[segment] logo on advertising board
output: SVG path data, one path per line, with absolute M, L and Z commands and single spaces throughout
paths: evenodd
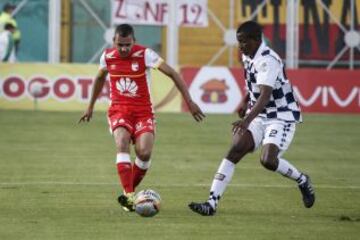
M 242 98 L 242 94 L 237 83 L 236 84 L 236 80 L 228 68 L 224 67 L 202 67 L 194 78 L 189 89 L 191 94 L 194 98 L 195 101 L 204 112 L 211 113 L 231 113 L 235 111 Z
M 224 79 L 220 80 L 216 79 L 212 79 L 208 81 L 201 85 L 201 90 L 202 88 L 203 92 L 201 99 L 206 103 L 222 103 L 226 102 L 228 98 L 225 91 L 229 89 Z

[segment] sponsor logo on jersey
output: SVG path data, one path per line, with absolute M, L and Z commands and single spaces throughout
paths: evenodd
M 116 83 L 116 88 L 119 90 L 120 94 L 129 97 L 136 97 L 137 95 L 138 86 L 137 86 L 136 82 L 131 79 L 127 77 L 121 77 Z
M 139 70 L 139 66 L 138 62 L 132 62 L 131 67 L 132 71 L 138 71 Z
M 114 59 L 115 58 L 114 53 L 115 55 L 116 50 L 114 50 L 111 52 L 106 54 L 105 57 L 108 59 Z
M 145 50 L 138 50 L 140 51 L 136 51 L 136 52 L 132 54 L 132 57 L 136 57 L 139 58 L 143 57 L 143 51 Z

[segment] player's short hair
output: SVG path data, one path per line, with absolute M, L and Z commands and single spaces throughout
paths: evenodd
M 249 21 L 245 22 L 238 27 L 237 32 L 236 31 L 237 36 L 241 33 L 245 33 L 248 38 L 253 39 L 257 41 L 261 41 L 262 37 L 262 27 L 256 22 L 252 21 Z
M 5 5 L 4 3 L 3 10 L 3 11 L 7 12 L 11 10 L 14 10 L 16 7 L 17 6 L 11 3 L 6 3 Z
M 12 30 L 16 28 L 12 23 L 7 23 L 4 25 L 4 29 L 7 30 Z
M 134 30 L 132 26 L 128 24 L 121 24 L 117 26 L 115 30 L 115 35 L 118 34 L 122 37 L 127 37 L 131 35 L 135 40 Z

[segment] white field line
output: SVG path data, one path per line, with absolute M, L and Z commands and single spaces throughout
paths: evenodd
M 98 182 L 62 182 L 51 181 L 47 182 L 0 182 L 0 187 L 9 186 L 24 186 L 47 185 L 60 185 L 81 186 L 102 186 L 107 185 L 112 186 L 110 185 L 118 186 L 118 183 Z M 294 188 L 294 185 L 288 185 L 266 184 L 229 184 L 230 187 L 245 188 Z M 203 184 L 152 184 L 151 186 L 155 187 L 174 188 L 202 187 L 210 187 L 210 184 Z M 356 185 L 341 186 L 339 185 L 330 185 L 320 184 L 318 185 L 314 185 L 314 188 L 319 189 L 352 189 L 359 190 L 360 186 Z

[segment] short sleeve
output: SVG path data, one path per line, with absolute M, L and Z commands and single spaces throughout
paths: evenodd
M 105 53 L 104 51 L 100 58 L 99 70 L 100 69 L 107 69 L 107 65 L 105 59 Z
M 145 51 L 145 63 L 146 67 L 154 68 L 158 68 L 161 64 L 163 61 L 163 59 L 154 51 L 148 48 Z
M 248 60 L 248 56 L 247 58 L 246 55 L 242 54 L 241 55 L 242 62 L 244 62 Z
M 268 57 L 263 59 L 256 64 L 255 68 L 258 73 L 256 79 L 257 84 L 260 85 L 265 85 L 269 86 L 273 88 L 275 87 L 276 80 L 279 74 L 280 70 L 281 67 L 279 62 L 272 58 Z

